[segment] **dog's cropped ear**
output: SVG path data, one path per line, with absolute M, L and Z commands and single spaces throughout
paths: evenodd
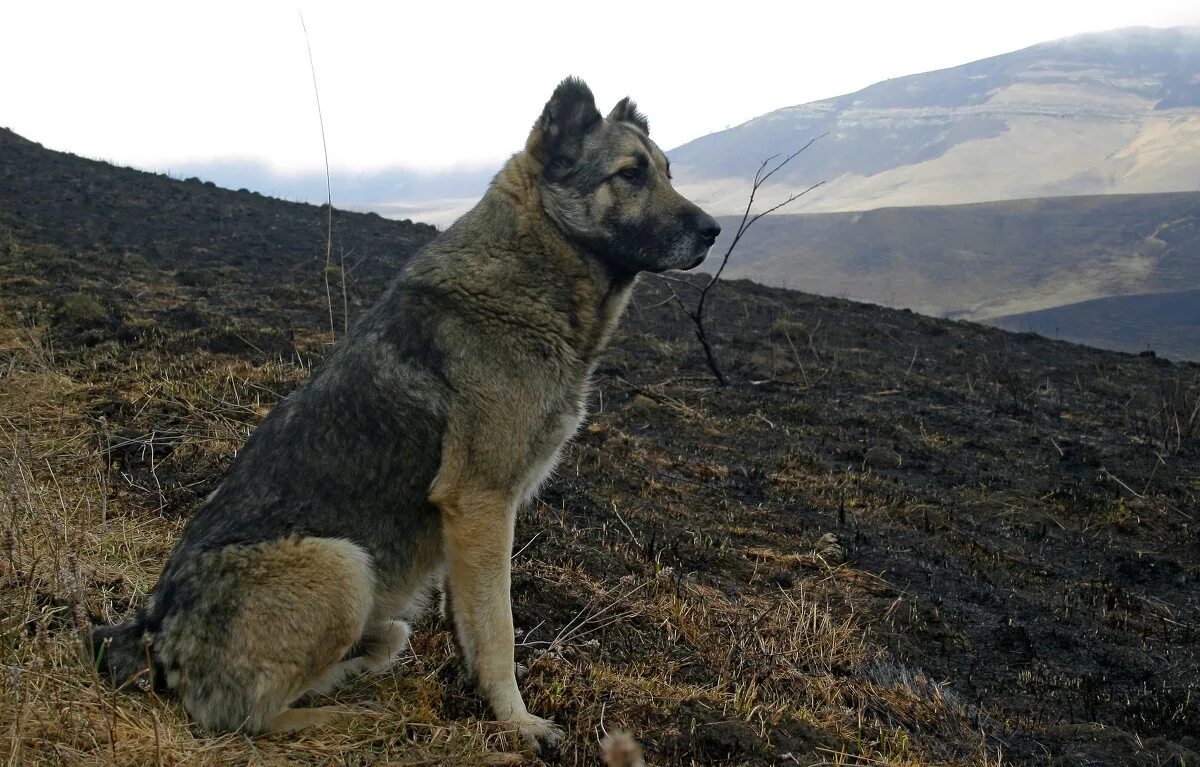
M 568 77 L 558 85 L 528 137 L 526 151 L 542 164 L 550 176 L 562 175 L 573 166 L 579 157 L 583 137 L 600 122 L 601 116 L 595 105 L 594 97 L 586 84 L 578 77 Z
M 614 106 L 607 119 L 611 121 L 624 122 L 639 128 L 645 135 L 649 135 L 649 125 L 646 116 L 638 110 L 636 104 L 629 97 L 625 97 Z

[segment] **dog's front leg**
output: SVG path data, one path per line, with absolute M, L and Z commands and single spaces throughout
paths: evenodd
M 441 510 L 448 568 L 449 600 L 457 637 L 467 666 L 497 719 L 512 723 L 533 748 L 554 747 L 562 738 L 562 731 L 551 722 L 529 713 L 518 688 L 515 675 L 514 634 L 511 607 L 511 554 L 515 513 L 515 506 L 497 493 L 467 492 L 436 500 Z

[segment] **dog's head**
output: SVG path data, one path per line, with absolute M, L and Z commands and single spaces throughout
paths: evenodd
M 580 243 L 602 257 L 612 268 L 626 272 L 690 269 L 700 264 L 721 230 L 716 220 L 673 189 L 668 159 L 648 135 L 648 122 L 629 98 L 621 99 L 605 119 L 596 108 L 592 93 L 582 80 L 570 77 L 559 84 L 529 136 L 526 150 L 540 168 L 539 181 L 545 211 L 570 240 Z

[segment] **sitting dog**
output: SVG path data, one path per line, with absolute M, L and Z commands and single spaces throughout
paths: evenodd
M 695 268 L 721 231 L 717 221 L 672 189 L 668 159 L 648 136 L 648 122 L 627 97 L 603 118 L 584 82 L 570 77 L 557 87 L 521 150 L 506 163 L 478 204 L 410 261 L 380 301 L 363 316 L 308 382 L 278 404 L 249 438 L 222 483 L 187 524 L 151 596 L 130 621 L 93 631 L 96 662 L 120 684 L 151 669 L 156 683 L 178 695 L 189 714 L 205 728 L 253 733 L 299 729 L 344 713 L 344 708 L 292 708 L 303 695 L 330 690 L 349 674 L 387 668 L 408 642 L 409 624 L 440 585 L 464 663 L 497 719 L 510 724 L 534 747 L 556 745 L 560 728 L 528 712 L 515 680 L 510 570 L 515 514 L 551 472 L 564 445 L 580 426 L 593 369 L 627 303 L 639 272 Z

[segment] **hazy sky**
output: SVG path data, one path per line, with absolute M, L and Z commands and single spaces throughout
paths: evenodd
M 858 2 L 763 2 L 740 0 L 718 4 L 612 0 L 606 2 L 466 3 L 434 0 L 418 3 L 158 2 L 11 2 L 0 4 L 0 124 L 52 148 L 155 170 L 217 159 L 256 159 L 281 169 L 312 169 L 322 166 L 320 133 L 299 11 L 304 13 L 314 56 L 332 165 L 349 169 L 490 165 L 519 148 L 555 83 L 569 73 L 587 79 L 604 110 L 628 92 L 651 118 L 652 135 L 665 149 L 780 107 L 847 93 L 886 78 L 955 65 L 1067 35 L 1133 25 L 1167 26 L 1200 24 L 1198 0 L 1054 0 Z

